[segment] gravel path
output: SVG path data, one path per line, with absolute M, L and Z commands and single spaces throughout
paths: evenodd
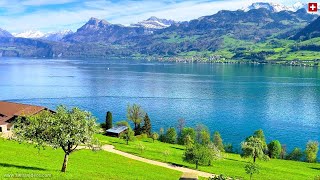
M 189 173 L 196 174 L 199 176 L 209 178 L 207 177 L 212 177 L 214 174 L 209 173 L 195 170 L 183 167 L 176 166 L 171 164 L 161 162 L 148 159 L 144 158 L 134 155 L 124 152 L 114 149 L 114 146 L 110 145 L 105 145 L 101 147 L 102 149 L 103 150 L 120 155 L 128 158 L 143 162 L 159 166 L 179 171 L 185 173 Z

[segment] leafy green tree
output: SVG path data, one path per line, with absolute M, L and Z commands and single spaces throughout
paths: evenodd
M 151 134 L 151 130 L 152 128 L 151 126 L 151 122 L 149 117 L 148 114 L 146 114 L 143 121 L 144 121 L 144 126 L 143 124 L 142 131 L 143 133 L 148 135 L 150 138 Z
M 152 133 L 151 137 L 153 141 L 153 142 L 159 138 L 159 134 L 155 132 L 153 133 Z
M 98 143 L 98 142 L 93 136 L 98 130 L 95 118 L 90 113 L 86 111 L 82 111 L 78 108 L 74 108 L 70 110 L 63 106 L 59 106 L 54 114 L 48 111 L 44 111 L 36 115 L 31 116 L 27 116 L 26 118 L 19 117 L 16 122 L 15 125 L 14 133 L 17 139 L 21 142 L 32 142 L 36 147 L 40 149 L 41 147 L 50 146 L 54 148 L 61 148 L 64 152 L 64 159 L 61 171 L 66 172 L 69 155 L 76 150 L 76 148 L 80 145 L 86 146 L 90 148 L 94 149 L 94 145 Z
M 189 139 L 190 137 L 193 142 L 194 142 L 196 137 L 196 133 L 194 129 L 189 127 L 185 127 L 184 129 L 183 127 L 180 137 L 178 139 L 178 144 L 183 145 L 185 145 L 185 141 L 187 136 L 189 136 Z
M 248 138 L 247 137 L 246 141 L 245 141 L 241 143 L 242 152 L 242 157 L 251 157 L 253 158 L 253 162 L 256 162 L 256 159 L 259 158 L 263 158 L 264 154 L 263 149 L 264 151 L 263 144 L 260 138 L 254 137 L 252 136 Z
M 267 149 L 267 143 L 266 142 L 264 133 L 262 129 L 257 130 L 255 131 L 253 136 L 260 139 L 262 143 L 263 149 L 265 152 Z
M 206 145 L 198 144 L 196 144 L 188 149 L 187 147 L 184 156 L 184 160 L 188 162 L 196 164 L 196 169 L 198 169 L 198 166 L 201 165 L 210 165 L 212 160 L 216 159 L 219 155 L 216 153 L 219 152 L 217 148 L 215 149 L 211 148 Z
M 223 141 L 219 132 L 217 131 L 215 132 L 214 133 L 213 140 L 213 144 L 222 152 L 224 152 L 225 151 L 223 143 Z
M 135 137 L 134 131 L 130 128 L 124 132 L 126 133 L 121 134 L 120 138 L 124 139 L 125 140 L 127 145 L 129 144 L 129 141 L 134 141 Z
M 141 130 L 140 126 L 142 119 L 143 118 L 145 114 L 141 107 L 142 106 L 140 106 L 136 104 L 131 105 L 133 106 L 128 105 L 127 110 L 127 118 L 128 120 L 133 122 L 134 126 L 134 130 L 137 136 L 138 135 L 140 134 L 140 130 Z
M 113 125 L 112 124 L 112 114 L 109 110 L 106 115 L 106 123 L 105 121 L 106 125 L 106 129 L 111 129 Z
M 224 147 L 225 152 L 231 153 L 235 152 L 233 151 L 233 147 L 232 143 L 226 143 L 225 142 Z
M 291 153 L 286 156 L 286 159 L 291 160 L 297 161 L 301 161 L 303 157 L 303 153 L 301 149 L 299 148 L 294 148 L 294 149 Z
M 268 153 L 270 158 L 279 158 L 282 150 L 281 149 L 281 145 L 279 141 L 277 140 L 275 140 L 273 141 L 268 144 Z
M 306 152 L 306 158 L 307 162 L 313 163 L 311 162 L 316 162 L 317 158 L 317 154 L 319 149 L 319 143 L 316 141 L 309 141 L 307 144 L 305 154 Z
M 165 142 L 165 139 L 164 128 L 160 128 L 159 135 L 159 141 L 164 142 Z
M 165 142 L 173 144 L 176 143 L 177 135 L 175 128 L 171 127 L 172 128 L 168 128 L 165 135 Z
M 203 129 L 200 133 L 200 143 L 204 145 L 208 145 L 210 142 L 210 138 L 211 140 L 210 136 L 210 132 L 206 129 Z
M 251 162 L 250 162 L 246 164 L 245 167 L 245 172 L 250 175 L 250 180 L 252 180 L 252 176 L 255 174 L 258 174 L 260 170 L 260 166 L 259 168 L 258 164 Z
M 184 143 L 183 144 L 188 148 L 193 146 L 194 144 L 194 140 L 189 134 L 185 136 L 184 139 Z

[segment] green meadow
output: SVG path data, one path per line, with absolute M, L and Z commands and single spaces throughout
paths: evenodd
M 97 137 L 102 143 L 114 145 L 116 149 L 150 159 L 174 164 L 195 169 L 195 165 L 183 161 L 184 147 L 180 145 L 163 143 L 158 141 L 153 142 L 151 139 L 142 139 L 131 142 L 127 146 L 124 140 L 117 138 L 109 137 L 102 135 L 97 135 Z M 254 175 L 254 179 L 273 180 L 277 179 L 292 180 L 308 179 L 313 180 L 318 175 L 320 175 L 320 164 L 313 163 L 309 163 L 276 159 L 272 159 L 269 161 L 263 161 L 259 160 L 258 163 L 261 169 L 259 174 Z M 223 174 L 232 177 L 247 179 L 250 177 L 245 173 L 244 166 L 250 159 L 244 159 L 238 154 L 225 153 L 223 159 L 214 161 L 211 166 L 199 166 L 199 170 L 217 174 Z M 168 151 L 169 155 L 165 158 L 164 151 Z M 145 147 L 143 151 L 141 151 L 141 144 Z
M 66 173 L 61 173 L 60 170 L 62 165 L 64 154 L 61 149 L 55 150 L 49 147 L 44 150 L 39 151 L 31 145 L 25 144 L 20 144 L 16 142 L 8 140 L 0 139 L 0 179 L 12 179 L 7 177 L 12 175 L 18 177 L 13 179 L 26 179 L 21 177 L 39 177 L 31 179 L 86 179 L 123 180 L 131 179 L 138 180 L 161 179 L 179 179 L 182 173 L 180 172 L 152 165 L 129 159 L 115 154 L 103 151 L 79 150 L 71 154 L 69 158 L 68 168 Z M 47 178 L 39 178 L 41 177 L 49 177 Z

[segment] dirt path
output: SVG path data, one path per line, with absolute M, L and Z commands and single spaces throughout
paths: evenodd
M 152 160 L 144 158 L 134 155 L 124 152 L 114 149 L 114 146 L 110 145 L 104 145 L 103 147 L 102 145 L 102 150 L 103 150 L 120 155 L 128 158 L 143 162 L 159 166 L 179 171 L 185 173 L 189 173 L 196 174 L 199 176 L 208 178 L 213 176 L 213 174 L 195 170 L 187 168 L 177 166 L 170 164 Z

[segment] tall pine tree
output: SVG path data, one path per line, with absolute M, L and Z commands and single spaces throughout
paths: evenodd
M 109 110 L 106 115 L 106 129 L 108 129 L 112 128 L 112 114 Z
M 151 128 L 151 122 L 149 117 L 148 114 L 146 114 L 143 121 L 144 121 L 144 124 L 142 128 L 142 132 L 146 134 L 150 137 L 151 135 L 151 130 L 152 126 Z

